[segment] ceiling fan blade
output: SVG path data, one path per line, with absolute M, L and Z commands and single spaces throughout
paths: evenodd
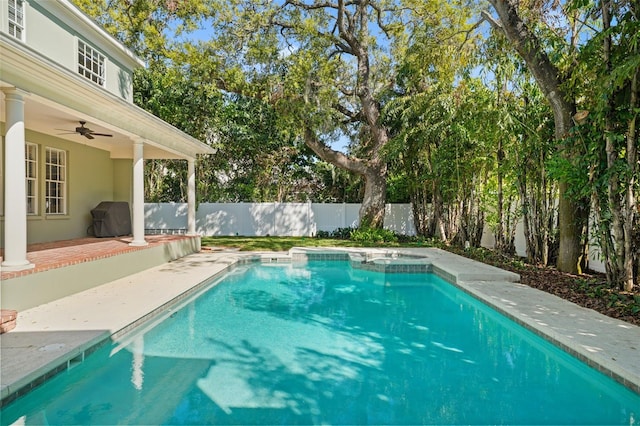
M 79 121 L 81 127 L 75 127 L 75 132 L 64 133 L 67 134 L 73 134 L 75 133 L 85 137 L 90 140 L 95 139 L 95 136 L 106 137 L 113 137 L 112 134 L 101 133 L 92 131 L 89 127 L 85 127 L 86 121 Z M 66 130 L 64 129 L 56 129 L 59 130 Z

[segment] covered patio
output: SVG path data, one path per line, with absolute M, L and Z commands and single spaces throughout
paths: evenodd
M 188 234 L 195 234 L 195 163 L 197 156 L 214 152 L 212 148 L 133 104 L 131 76 L 133 69 L 144 65 L 132 53 L 73 7 L 61 5 L 72 21 L 105 45 L 105 49 L 113 54 L 111 65 L 121 65 L 112 72 L 117 88 L 103 87 L 79 74 L 72 60 L 69 65 L 54 55 L 56 49 L 38 49 L 29 47 L 19 40 L 0 32 L 0 129 L 2 134 L 0 186 L 4 195 L 0 199 L 0 228 L 3 250 L 2 277 L 27 277 L 32 275 L 20 271 L 43 268 L 33 261 L 35 243 L 83 238 L 91 221 L 90 210 L 103 201 L 127 202 L 131 208 L 131 246 L 146 246 L 144 215 L 144 160 L 165 159 L 181 160 L 187 163 Z
M 0 267 L 1 289 L 0 308 L 20 311 L 66 297 L 174 260 L 200 250 L 200 240 L 195 227 L 196 183 L 195 164 L 198 156 L 215 152 L 210 146 L 176 128 L 133 103 L 133 71 L 145 65 L 135 55 L 69 2 L 24 2 L 26 21 L 21 23 L 30 27 L 24 38 L 0 30 L 0 198 Z M 153 159 L 181 160 L 187 164 L 185 195 L 188 206 L 188 236 L 145 235 L 144 197 L 145 175 L 144 161 Z M 115 238 L 89 238 L 89 228 L 93 223 L 92 211 L 103 202 L 128 203 L 130 228 L 123 232 L 113 231 L 102 237 L 127 235 Z M 87 56 L 95 59 L 95 75 L 84 73 Z M 57 45 L 50 44 L 54 32 Z

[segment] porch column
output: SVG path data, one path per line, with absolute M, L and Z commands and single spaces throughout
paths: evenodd
M 195 159 L 189 157 L 188 162 L 188 189 L 187 193 L 188 211 L 187 219 L 188 223 L 188 235 L 196 235 L 196 198 L 195 165 Z
M 132 205 L 133 214 L 132 227 L 133 239 L 130 246 L 144 246 L 148 244 L 145 240 L 144 201 L 144 141 L 141 139 L 135 139 L 133 145 L 133 207 Z
M 4 90 L 5 98 L 5 109 L 6 123 L 4 168 L 5 172 L 4 189 L 5 202 L 4 207 L 4 255 L 2 265 L 3 270 L 21 270 L 33 268 L 34 264 L 30 263 L 27 258 L 27 220 L 26 197 L 25 136 L 24 111 L 24 97 L 26 93 L 17 89 Z

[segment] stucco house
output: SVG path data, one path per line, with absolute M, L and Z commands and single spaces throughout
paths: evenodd
M 133 104 L 132 76 L 134 68 L 145 66 L 141 60 L 67 0 L 0 0 L 0 171 L 0 227 L 4 256 L 0 267 L 3 271 L 27 269 L 34 267 L 27 257 L 27 244 L 85 237 L 92 221 L 91 210 L 102 201 L 127 201 L 131 207 L 132 245 L 145 245 L 144 222 L 144 159 L 182 159 L 188 163 L 189 182 L 188 201 L 189 231 L 195 235 L 195 160 L 198 155 L 212 152 L 211 148 Z

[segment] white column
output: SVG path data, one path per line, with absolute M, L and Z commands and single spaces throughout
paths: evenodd
M 133 214 L 132 227 L 133 239 L 130 246 L 144 246 L 148 244 L 145 240 L 144 202 L 144 143 L 142 139 L 135 139 L 133 145 Z
M 4 255 L 2 265 L 3 270 L 18 270 L 29 269 L 35 266 L 27 260 L 27 221 L 26 198 L 25 137 L 24 110 L 24 92 L 14 89 L 4 91 L 5 95 L 6 126 L 5 141 L 5 170 L 4 191 L 5 201 L 4 206 L 5 210 L 4 233 Z
M 187 193 L 188 213 L 187 217 L 188 227 L 187 235 L 196 235 L 196 193 L 195 170 L 195 160 L 192 158 L 188 158 L 188 189 Z

